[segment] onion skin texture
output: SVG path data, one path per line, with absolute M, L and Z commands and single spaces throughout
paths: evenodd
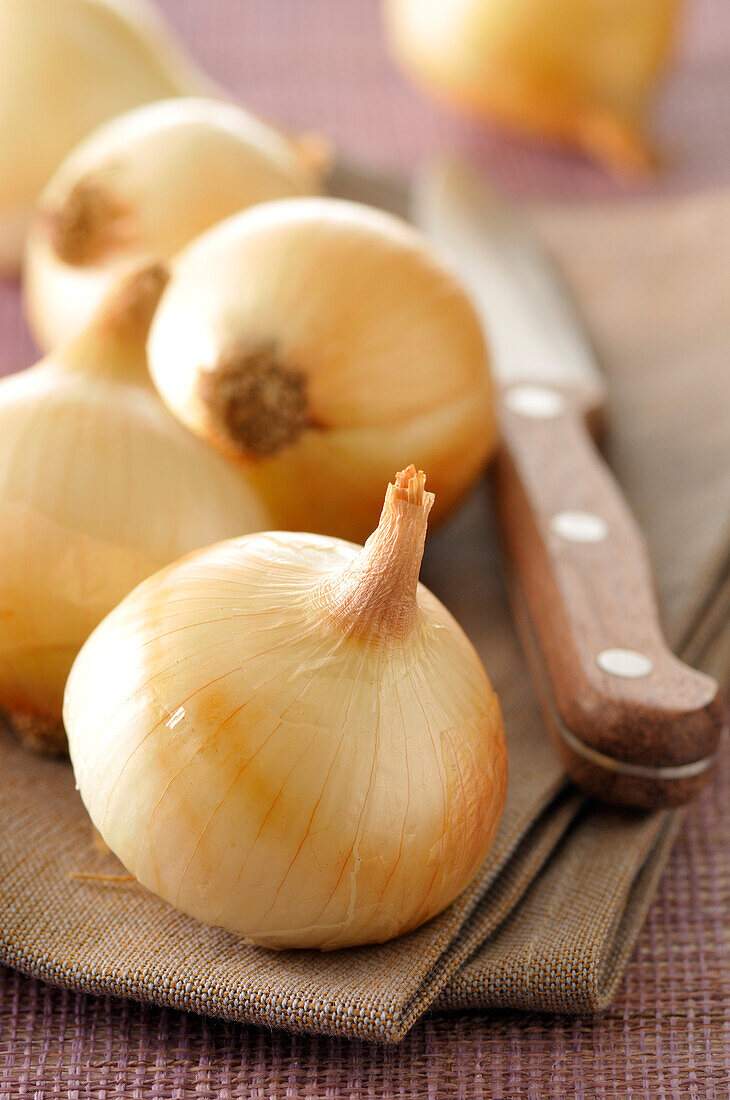
M 394 58 L 417 83 L 441 100 L 472 115 L 486 117 L 520 133 L 579 150 L 615 170 L 628 174 L 643 172 L 652 166 L 652 156 L 643 133 L 643 119 L 652 87 L 665 68 L 675 40 L 681 6 L 679 0 L 505 0 L 383 0 L 386 31 Z
M 153 257 L 167 262 L 191 240 L 223 218 L 258 202 L 314 193 L 320 189 L 317 173 L 306 164 L 301 150 L 290 139 L 235 104 L 211 98 L 182 97 L 139 107 L 102 125 L 68 155 L 44 189 L 29 233 L 24 264 L 24 298 L 30 327 L 39 344 L 46 349 L 63 343 L 83 327 L 122 273 Z
M 142 103 L 173 96 L 211 93 L 214 87 L 177 45 L 152 3 L 142 0 L 2 0 L 0 7 L 0 144 L 5 158 L 0 185 L 0 272 L 11 273 L 19 269 L 25 236 L 35 201 L 56 167 L 73 146 L 100 123 Z
M 494 449 L 496 433 L 488 355 L 481 326 L 470 300 L 454 275 L 433 255 L 424 237 L 398 219 L 358 204 L 327 198 L 302 198 L 264 204 L 225 220 L 197 239 L 176 258 L 174 273 L 152 324 L 148 346 L 151 376 L 164 401 L 184 425 L 242 464 L 282 530 L 310 530 L 362 543 L 374 526 L 390 474 L 410 461 L 427 470 L 436 498 L 433 521 L 440 522 L 470 487 Z
M 94 632 L 77 659 L 68 682 L 64 712 L 78 788 L 92 820 L 108 845 L 141 883 L 182 911 L 261 945 L 276 948 L 337 948 L 384 941 L 418 926 L 448 905 L 470 882 L 489 851 L 505 799 L 506 761 L 500 709 L 478 656 L 450 614 L 416 579 L 422 546 L 404 561 L 398 545 L 405 529 L 392 513 L 365 548 L 323 536 L 272 532 L 230 541 L 190 556 L 140 585 Z M 394 506 L 390 490 L 383 516 Z
M 66 678 L 77 652 L 92 629 L 137 583 L 166 563 L 207 542 L 269 525 L 268 515 L 238 471 L 185 430 L 165 410 L 148 378 L 144 345 L 149 318 L 167 276 L 162 268 L 154 265 L 130 277 L 105 304 L 90 327 L 68 346 L 34 367 L 0 381 L 0 708 L 11 716 L 18 730 L 38 747 L 60 748 L 64 742 L 58 733 Z

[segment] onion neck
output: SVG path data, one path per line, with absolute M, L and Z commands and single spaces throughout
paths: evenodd
M 411 466 L 397 474 L 394 483 L 389 484 L 378 527 L 349 566 L 323 581 L 317 588 L 316 599 L 330 620 L 345 631 L 378 642 L 403 640 L 414 630 L 417 619 L 417 588 L 426 535 L 428 516 L 434 500 L 433 494 L 425 492 L 425 475 Z
M 54 359 L 61 367 L 74 373 L 152 386 L 147 369 L 146 344 L 149 327 L 159 300 L 169 278 L 168 271 L 162 263 L 153 262 L 140 267 L 123 277 L 104 300 L 87 327 L 64 347 Z

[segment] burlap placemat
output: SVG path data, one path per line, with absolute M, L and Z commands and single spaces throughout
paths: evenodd
M 679 822 L 679 814 L 638 815 L 600 808 L 570 791 L 545 733 L 504 599 L 486 493 L 480 489 L 454 523 L 432 538 L 422 577 L 453 610 L 478 646 L 503 704 L 512 766 L 507 806 L 493 852 L 475 883 L 446 913 L 407 937 L 382 946 L 320 955 L 298 952 L 274 953 L 244 946 L 235 937 L 185 918 L 131 882 L 95 879 L 121 872 L 112 858 L 96 852 L 68 765 L 27 756 L 5 733 L 0 738 L 0 903 L 0 961 L 71 988 L 111 993 L 277 1027 L 394 1041 L 434 1002 L 451 1007 L 502 1005 L 558 1010 L 586 1010 L 608 1003 L 616 987 Z M 730 196 L 722 195 L 653 205 L 541 212 L 537 218 L 573 286 L 611 381 L 619 447 L 613 461 L 649 537 L 670 639 L 680 652 L 690 648 L 712 617 L 721 588 L 730 496 L 727 352 L 730 341 L 725 272 L 730 251 Z

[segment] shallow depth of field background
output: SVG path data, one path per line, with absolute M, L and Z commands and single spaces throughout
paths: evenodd
M 653 125 L 669 162 L 660 178 L 638 186 L 618 183 L 576 156 L 545 153 L 486 127 L 467 122 L 431 104 L 396 72 L 387 55 L 380 24 L 380 0 L 235 0 L 237 33 L 230 33 L 230 0 L 156 0 L 198 59 L 248 105 L 281 122 L 321 129 L 335 140 L 342 152 L 395 170 L 408 170 L 419 159 L 445 146 L 471 155 L 490 171 L 491 178 L 518 193 L 596 196 L 640 190 L 681 189 L 730 180 L 730 0 L 684 0 L 682 36 L 674 71 L 660 90 Z

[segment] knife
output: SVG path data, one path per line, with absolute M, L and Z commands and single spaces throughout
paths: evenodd
M 711 774 L 722 738 L 724 710 L 716 682 L 673 657 L 662 635 L 646 544 L 621 492 L 594 444 L 606 406 L 606 387 L 568 295 L 525 221 L 505 204 L 487 196 L 482 185 L 462 165 L 438 162 L 420 174 L 412 191 L 411 216 L 450 261 L 472 297 L 487 332 L 496 383 L 501 440 L 496 461 L 495 498 L 510 570 L 510 585 L 516 620 L 537 684 L 548 725 L 565 766 L 576 784 L 599 799 L 622 805 L 650 808 L 678 805 L 695 796 Z

